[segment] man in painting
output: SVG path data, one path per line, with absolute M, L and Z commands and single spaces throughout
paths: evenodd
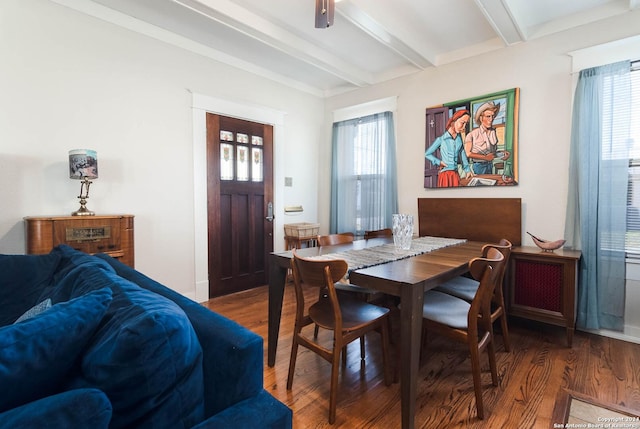
M 475 123 L 479 126 L 466 135 L 464 146 L 466 155 L 472 162 L 472 171 L 476 174 L 493 174 L 493 160 L 498 157 L 505 161 L 510 156 L 509 152 L 500 153 L 497 151 L 498 139 L 496 130 L 493 126 L 493 122 L 500 109 L 500 103 L 495 104 L 491 101 L 482 104 L 475 113 Z
M 438 166 L 439 170 L 438 174 L 437 187 L 455 187 L 460 186 L 460 177 L 458 171 L 458 159 L 460 158 L 464 172 L 471 176 L 473 176 L 467 156 L 463 148 L 463 142 L 460 133 L 464 131 L 470 118 L 470 113 L 466 110 L 459 110 L 449 119 L 446 126 L 446 130 L 440 137 L 436 138 L 424 155 L 433 165 Z M 440 149 L 440 160 L 435 155 L 436 149 Z

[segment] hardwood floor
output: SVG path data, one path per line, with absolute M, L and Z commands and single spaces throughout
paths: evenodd
M 565 330 L 558 327 L 510 319 L 512 353 L 505 353 L 500 336 L 496 339 L 498 368 L 500 383 L 498 387 L 492 387 L 486 354 L 482 356 L 485 421 L 477 420 L 470 364 L 465 347 L 432 335 L 423 350 L 416 417 L 416 428 L 554 428 L 552 417 L 556 400 L 564 388 L 601 401 L 640 411 L 640 345 L 576 331 L 572 349 L 567 348 Z M 213 299 L 203 305 L 240 323 L 265 339 L 264 387 L 293 410 L 293 428 L 298 429 L 331 427 L 336 428 L 400 428 L 399 384 L 383 385 L 379 336 L 375 334 L 368 335 L 365 364 L 361 365 L 358 341 L 349 345 L 347 365 L 341 374 L 335 425 L 328 425 L 328 404 L 330 364 L 302 347 L 299 351 L 292 391 L 286 389 L 295 305 L 293 286 L 286 286 L 276 364 L 272 369 L 266 365 L 266 354 L 268 294 L 267 286 Z M 329 336 L 321 332 L 320 341 L 327 341 Z

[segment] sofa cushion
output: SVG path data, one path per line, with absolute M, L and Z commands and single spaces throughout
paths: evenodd
M 2 309 L 0 313 L 0 326 L 8 325 L 12 323 L 28 309 L 40 302 L 39 297 L 45 288 L 51 284 L 53 275 L 61 259 L 61 254 L 48 254 L 46 255 L 0 255 L 0 305 Z
M 0 414 L 0 429 L 14 429 L 18 428 L 29 429 L 38 429 L 42 428 L 53 429 L 104 429 L 108 428 L 112 412 L 110 403 L 106 395 L 98 389 L 77 389 L 46 397 L 10 410 Z
M 49 254 L 58 256 L 60 261 L 53 274 L 51 282 L 49 286 L 43 289 L 37 301 L 40 302 L 50 297 L 53 303 L 65 301 L 99 287 L 83 281 L 82 277 L 84 273 L 83 269 L 88 268 L 97 269 L 114 272 L 114 269 L 108 264 L 98 258 L 74 249 L 67 245 L 58 245 Z
M 248 329 L 165 286 L 136 270 L 105 254 L 97 254 L 96 257 L 101 258 L 115 268 L 117 274 L 146 289 L 168 298 L 179 305 L 188 317 L 198 338 L 203 351 L 203 363 L 205 416 L 209 417 L 242 400 L 253 397 L 263 390 L 263 354 L 264 350 L 262 337 Z
M 33 401 L 60 391 L 62 385 L 73 366 L 77 364 L 77 359 L 101 320 L 112 298 L 111 289 L 101 289 L 73 300 L 55 305 L 39 315 L 24 321 L 0 328 L 0 387 L 0 412 Z
M 147 291 L 109 271 L 94 268 L 86 268 L 81 278 L 95 287 L 109 286 L 113 292 L 113 301 L 82 358 L 80 375 L 69 384 L 69 388 L 95 387 L 105 392 L 114 408 L 110 428 L 128 428 L 167 427 L 176 428 L 191 427 L 204 418 L 202 371 L 202 350 L 192 327 L 184 313 L 175 303 L 154 293 Z
M 54 283 L 59 283 L 61 279 L 65 278 L 71 270 L 79 266 L 91 266 L 96 267 L 113 272 L 113 268 L 100 259 L 86 253 L 74 249 L 67 245 L 63 244 L 55 247 L 50 253 L 55 255 L 59 255 L 61 260 L 59 265 L 55 271 L 53 279 Z
M 90 273 L 102 271 L 102 267 L 91 265 L 82 265 L 65 270 L 67 273 L 65 277 L 59 279 L 50 287 L 45 288 L 39 298 L 39 302 L 51 299 L 53 303 L 67 301 L 73 298 L 84 295 L 94 290 L 110 286 L 104 282 L 96 282 L 91 279 Z

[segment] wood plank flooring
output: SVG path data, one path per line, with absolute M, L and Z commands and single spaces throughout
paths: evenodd
M 473 384 L 465 346 L 452 343 L 440 337 L 432 336 L 424 347 L 420 373 L 416 419 L 416 428 L 554 428 L 553 414 L 556 399 L 564 388 L 604 402 L 640 411 L 640 345 L 576 331 L 572 350 L 566 347 L 566 331 L 558 327 L 510 319 L 512 353 L 505 353 L 500 336 L 496 337 L 498 367 L 500 385 L 492 387 L 486 355 L 482 356 L 485 411 L 485 421 L 476 418 Z M 268 290 L 266 286 L 213 299 L 203 305 L 238 322 L 265 339 L 264 385 L 266 389 L 293 410 L 293 429 L 322 428 L 400 428 L 400 404 L 399 383 L 385 386 L 382 377 L 379 335 L 368 335 L 365 364 L 361 364 L 358 341 L 349 345 L 347 365 L 341 373 L 335 425 L 328 425 L 328 404 L 330 365 L 315 354 L 300 347 L 292 390 L 287 392 L 286 387 L 295 305 L 293 286 L 288 285 L 285 291 L 281 327 L 275 366 L 271 368 L 266 365 Z M 321 333 L 320 341 L 328 341 L 330 336 Z

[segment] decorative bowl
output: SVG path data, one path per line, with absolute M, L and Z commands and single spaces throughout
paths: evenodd
M 548 252 L 552 252 L 557 249 L 561 248 L 565 244 L 566 240 L 562 239 L 553 241 L 546 240 L 539 238 L 528 232 L 527 232 L 532 238 L 534 242 L 538 247 L 544 251 Z

